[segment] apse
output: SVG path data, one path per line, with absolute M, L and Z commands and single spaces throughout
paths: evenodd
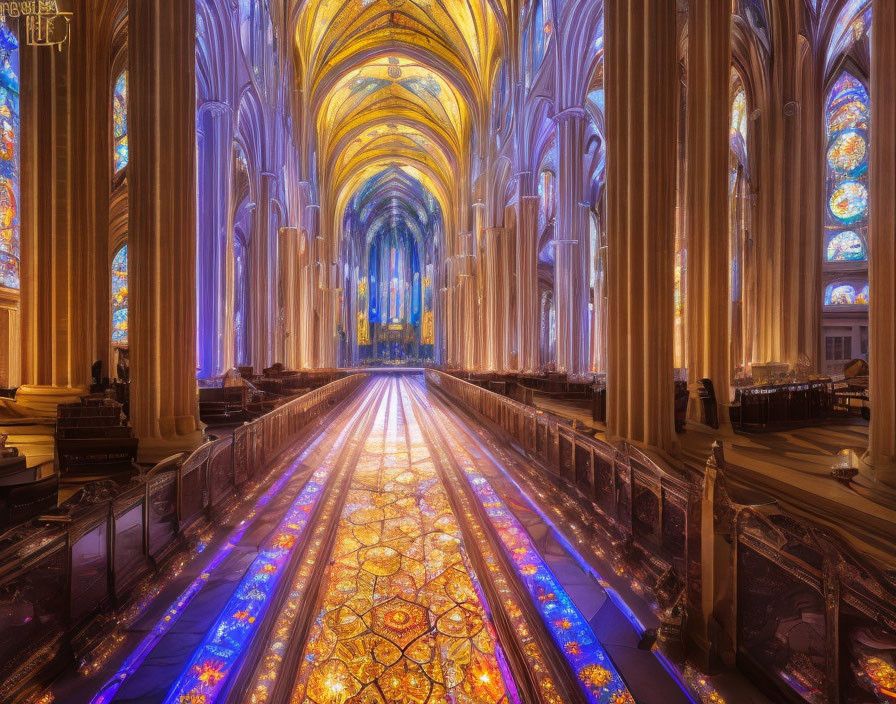
M 346 326 L 343 354 L 347 361 L 355 364 L 398 363 L 425 363 L 433 360 L 435 345 L 434 283 L 436 244 L 442 225 L 441 210 L 435 198 L 414 174 L 413 168 L 392 165 L 365 181 L 346 207 L 343 225 L 345 238 L 343 270 L 346 276 L 343 299 L 343 318 L 355 324 Z

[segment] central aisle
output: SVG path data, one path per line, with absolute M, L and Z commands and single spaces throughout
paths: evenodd
M 312 473 L 288 494 L 287 483 L 279 490 L 282 512 L 265 520 L 271 529 L 251 564 L 229 580 L 229 596 L 217 612 L 190 620 L 203 636 L 164 686 L 165 697 L 128 695 L 148 673 L 141 663 L 159 660 L 154 640 L 129 655 L 110 688 L 92 700 L 189 704 L 248 702 L 255 704 L 626 704 L 638 701 L 684 702 L 688 700 L 650 652 L 639 651 L 633 627 L 612 621 L 618 615 L 598 580 L 582 571 L 572 550 L 542 519 L 538 510 L 455 411 L 429 395 L 421 376 L 377 376 L 351 404 L 333 417 Z M 613 657 L 594 634 L 602 628 L 612 640 Z M 618 633 L 635 642 L 617 648 Z

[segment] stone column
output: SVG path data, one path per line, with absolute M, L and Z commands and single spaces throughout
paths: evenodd
M 674 445 L 673 368 L 673 280 L 676 150 L 676 92 L 677 86 L 676 5 L 668 0 L 608 0 L 605 7 L 607 137 L 608 279 L 609 306 L 608 425 L 609 435 L 670 450 Z
M 539 199 L 537 195 L 531 194 L 531 174 L 521 172 L 518 176 L 519 187 L 518 206 L 518 233 L 516 253 L 516 263 L 518 358 L 518 368 L 521 372 L 530 373 L 535 371 L 539 363 L 539 345 L 538 332 L 540 319 L 538 293 L 537 250 L 537 236 Z
M 288 369 L 301 368 L 300 336 L 301 326 L 300 303 L 301 289 L 299 257 L 299 234 L 295 228 L 282 227 L 279 232 L 278 263 L 279 274 L 278 278 L 280 334 L 281 345 L 277 355 Z
M 502 228 L 487 228 L 483 230 L 485 267 L 486 278 L 485 285 L 484 335 L 486 348 L 484 358 L 485 368 L 490 371 L 497 371 L 504 367 L 501 316 L 500 312 L 506 301 L 503 296 L 501 257 Z
M 510 371 L 517 368 L 517 361 L 515 353 L 517 343 L 516 316 L 516 292 L 514 278 L 514 262 L 516 254 L 516 226 L 514 212 L 505 210 L 505 226 L 503 230 L 501 252 L 501 264 L 502 270 L 501 279 L 499 316 L 501 323 L 502 333 L 501 350 L 503 371 Z
M 234 364 L 232 262 L 233 258 L 233 229 L 231 199 L 233 164 L 233 118 L 230 106 L 220 102 L 208 102 L 200 106 L 198 163 L 199 182 L 204 188 L 198 193 L 199 227 L 197 235 L 198 329 L 198 351 L 199 377 L 207 378 L 224 373 Z
M 582 229 L 581 204 L 584 194 L 583 160 L 586 119 L 585 111 L 580 108 L 569 108 L 556 115 L 558 152 L 557 197 L 557 215 L 555 231 L 555 267 L 554 300 L 556 320 L 556 357 L 558 370 L 575 378 L 588 372 L 588 351 L 587 281 L 583 275 L 583 260 L 587 260 L 588 239 L 586 230 Z
M 474 258 L 471 263 L 474 285 L 472 296 L 472 302 L 473 308 L 469 320 L 480 322 L 470 326 L 474 342 L 475 355 L 472 362 L 468 367 L 480 369 L 488 368 L 490 337 L 486 324 L 487 318 L 487 288 L 490 271 L 494 263 L 487 258 L 485 239 L 485 221 L 486 203 L 479 201 L 472 205 L 473 219 L 473 228 L 470 240 L 471 248 Z
M 276 248 L 277 234 L 272 231 L 271 201 L 277 175 L 264 171 L 260 176 L 256 208 L 255 229 L 250 246 L 250 260 L 251 264 L 250 289 L 252 333 L 251 345 L 252 361 L 257 373 L 275 362 L 274 340 L 276 339 Z
M 717 0 L 691 0 L 689 7 L 687 98 L 687 156 L 686 199 L 688 270 L 686 307 L 687 335 L 687 364 L 693 417 L 702 419 L 702 406 L 695 395 L 699 379 L 712 379 L 720 405 L 720 416 L 723 422 L 728 418 L 730 380 L 729 319 L 730 298 L 728 194 L 731 37 L 731 9 Z
M 196 259 L 195 6 L 175 0 L 148 3 L 143 0 L 129 0 L 130 82 L 129 139 L 130 143 L 130 230 L 129 234 L 130 278 L 131 419 L 140 441 L 141 458 L 151 461 L 171 451 L 195 447 L 199 442 L 196 370 Z
M 19 300 L 18 296 L 6 289 L 0 289 L 0 341 L 0 385 L 4 388 L 11 388 L 19 386 L 21 382 L 21 348 Z
M 896 220 L 896 105 L 892 97 L 896 92 L 896 41 L 896 4 L 883 2 L 874 5 L 874 26 L 871 36 L 871 91 L 870 218 L 870 250 L 869 264 L 870 286 L 870 399 L 871 407 L 869 461 L 871 465 L 870 478 L 892 487 L 896 486 L 896 321 L 893 316 L 896 309 Z
M 60 49 L 27 46 L 23 39 L 20 51 L 21 103 L 21 191 L 19 215 L 21 224 L 20 313 L 14 311 L 14 293 L 4 301 L 9 313 L 4 313 L 4 333 L 9 332 L 7 357 L 11 372 L 20 363 L 20 379 L 14 374 L 6 382 L 21 382 L 14 404 L 4 403 L 0 418 L 7 415 L 55 419 L 57 403 L 75 400 L 88 391 L 92 362 L 103 357 L 98 340 L 108 349 L 109 330 L 98 330 L 102 317 L 99 311 L 108 274 L 108 231 L 111 154 L 109 43 L 98 13 L 90 14 L 84 1 L 60 1 L 59 10 L 73 12 L 70 40 Z M 12 349 L 17 338 L 21 349 Z

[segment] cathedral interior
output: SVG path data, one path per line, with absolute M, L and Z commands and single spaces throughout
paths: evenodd
M 16 0 L 0 2 L 0 703 L 18 704 L 881 704 L 896 698 L 896 0 Z

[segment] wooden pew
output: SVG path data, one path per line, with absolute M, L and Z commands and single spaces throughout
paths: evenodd
M 58 409 L 55 437 L 57 466 L 63 479 L 71 478 L 79 482 L 101 478 L 112 478 L 125 482 L 140 471 L 135 464 L 139 440 L 134 438 L 132 429 L 122 421 L 121 404 L 108 400 L 89 400 L 81 403 L 61 404 Z

